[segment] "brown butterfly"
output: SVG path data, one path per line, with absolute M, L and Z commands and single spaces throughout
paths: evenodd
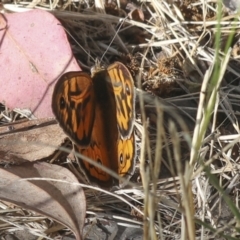
M 119 175 L 128 179 L 131 177 L 135 164 L 135 138 L 133 128 L 135 117 L 135 109 L 134 104 L 135 96 L 133 79 L 128 69 L 121 62 L 116 62 L 105 69 L 98 69 L 92 78 L 86 73 L 82 72 L 69 72 L 62 75 L 56 84 L 53 92 L 52 103 L 53 112 L 62 128 L 75 144 L 75 151 L 84 155 L 112 170 Z M 114 185 L 124 186 L 124 183 L 118 182 L 102 169 L 92 165 L 85 161 L 80 160 L 81 166 L 90 181 L 104 187 L 111 187 Z

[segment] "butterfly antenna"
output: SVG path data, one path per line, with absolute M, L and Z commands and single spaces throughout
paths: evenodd
M 105 51 L 102 56 L 100 60 L 100 64 L 102 61 L 104 56 L 105 56 L 109 49 L 116 37 L 119 31 L 119 30 L 122 26 L 124 22 L 128 17 L 126 17 L 120 21 L 122 21 L 122 22 L 119 26 L 117 30 L 110 43 Z
M 87 55 L 95 62 L 95 59 L 83 48 L 81 44 L 79 44 L 79 43 L 69 31 L 60 24 L 65 30 L 68 34 L 75 42 L 86 54 Z

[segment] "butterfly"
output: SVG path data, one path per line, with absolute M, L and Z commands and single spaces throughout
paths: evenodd
M 131 74 L 125 65 L 119 62 L 115 62 L 105 69 L 97 69 L 91 78 L 86 72 L 67 72 L 60 77 L 55 86 L 52 97 L 52 109 L 60 126 L 73 142 L 75 151 L 110 169 L 125 179 L 129 179 L 132 175 L 135 165 L 135 137 L 133 129 L 135 118 L 135 102 L 134 83 Z M 81 168 L 82 168 L 89 181 L 103 187 L 111 187 L 117 185 L 124 186 L 124 182 L 118 181 L 102 169 L 80 159 Z

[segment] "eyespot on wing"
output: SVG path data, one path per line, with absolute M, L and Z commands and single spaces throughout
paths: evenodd
M 130 136 L 132 132 L 135 119 L 135 101 L 134 82 L 130 72 L 125 65 L 119 62 L 116 62 L 111 65 L 107 69 L 110 80 L 112 84 L 116 103 L 116 107 L 117 123 L 120 134 L 122 139 L 126 139 Z
M 94 118 L 95 99 L 92 80 L 88 74 L 81 72 L 69 72 L 62 75 L 57 82 L 54 89 L 52 97 L 52 109 L 55 116 L 59 124 L 72 141 L 81 146 L 87 146 L 90 142 Z

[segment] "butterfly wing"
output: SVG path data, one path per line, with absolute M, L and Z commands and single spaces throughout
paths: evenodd
M 118 157 L 119 161 L 118 174 L 123 177 L 124 176 L 128 179 L 131 177 L 134 169 L 135 163 L 135 140 L 134 131 L 128 139 L 120 139 L 118 142 Z
M 113 92 L 112 84 L 108 81 L 106 81 L 107 71 L 99 71 L 93 76 L 94 94 L 96 100 L 95 107 L 95 112 L 90 145 L 86 147 L 76 147 L 77 152 L 81 153 L 82 155 L 86 156 L 95 162 L 117 173 L 118 169 L 117 143 L 119 136 L 117 125 L 116 108 L 115 98 Z M 113 183 L 113 179 L 111 175 L 105 172 L 103 169 L 85 161 L 84 158 L 80 158 L 81 167 L 84 171 L 87 178 L 88 178 L 89 182 L 96 183 L 102 187 L 111 187 Z
M 52 108 L 56 118 L 66 134 L 77 144 L 81 146 L 86 146 L 90 144 L 91 137 L 94 120 L 95 108 L 95 98 L 92 79 L 88 74 L 81 72 L 69 72 L 64 74 L 63 74 L 56 84 L 53 92 L 52 103 Z
M 98 98 L 95 109 L 95 117 L 93 126 L 91 142 L 89 146 L 85 147 L 81 147 L 75 146 L 75 150 L 85 156 L 89 158 L 94 162 L 99 164 L 117 173 L 118 165 L 117 147 L 118 131 L 116 121 L 116 117 L 113 113 L 115 103 L 114 98 L 109 97 L 105 98 L 108 94 L 105 92 L 103 99 Z M 113 182 L 112 176 L 106 172 L 100 167 L 88 162 L 83 158 L 80 157 L 80 161 L 79 162 L 89 182 L 95 183 L 100 186 L 108 188 L 112 186 Z
M 96 73 L 93 79 L 86 73 L 78 72 L 70 72 L 63 75 L 56 84 L 53 94 L 52 103 L 52 109 L 60 125 L 68 136 L 74 141 L 76 151 L 98 163 L 108 168 L 122 176 L 130 177 L 134 168 L 135 152 L 135 142 L 133 128 L 134 120 L 134 85 L 132 77 L 129 71 L 122 63 L 116 62 L 106 70 Z M 113 177 L 100 168 L 81 159 L 80 163 L 90 181 L 92 181 L 104 187 L 111 187 L 114 182 Z
M 109 156 L 109 151 L 115 152 L 114 149 L 115 144 L 112 142 L 112 149 L 107 149 L 103 141 L 94 141 L 86 148 L 80 148 L 75 145 L 75 150 L 85 156 L 97 163 L 112 170 L 120 176 L 125 178 L 125 181 L 121 181 L 116 184 L 122 187 L 125 185 L 132 175 L 135 167 L 135 137 L 133 132 L 128 139 L 119 139 L 117 142 L 117 151 L 115 156 L 111 158 Z M 86 174 L 87 177 L 90 182 L 94 182 L 103 187 L 111 187 L 115 181 L 110 174 L 106 173 L 103 169 L 92 164 L 88 162 L 83 159 L 80 159 L 80 163 L 82 168 Z M 114 167 L 110 164 L 115 161 L 117 164 L 117 171 L 114 171 Z
M 120 176 L 125 178 L 125 181 L 120 181 L 118 185 L 123 187 L 127 181 L 132 176 L 135 166 L 135 137 L 133 132 L 128 139 L 119 139 L 117 143 L 117 154 L 114 159 L 110 159 L 108 153 L 109 149 L 107 149 L 101 141 L 94 141 L 86 148 L 80 148 L 76 146 L 74 150 L 89 158 L 95 162 L 108 168 L 112 170 L 111 163 L 115 158 L 118 163 L 118 172 L 114 171 Z M 110 174 L 106 173 L 103 169 L 96 166 L 88 162 L 83 159 L 81 159 L 80 163 L 86 174 L 90 182 L 94 182 L 103 187 L 111 187 L 114 181 Z M 113 146 L 114 149 L 114 143 Z
M 135 98 L 134 87 L 134 83 L 131 74 L 125 65 L 119 62 L 115 62 L 115 63 L 111 65 L 107 68 L 109 80 L 112 84 L 113 89 L 116 103 L 116 109 L 117 123 L 119 132 L 122 139 L 127 139 L 131 134 L 133 130 L 134 121 L 135 115 L 135 104 L 134 100 Z
M 105 149 L 98 143 L 94 141 L 86 148 L 81 148 L 77 146 L 75 146 L 75 151 L 89 158 L 95 162 L 101 164 L 102 166 L 103 162 L 103 159 L 105 159 L 107 158 Z M 85 171 L 89 180 L 93 181 L 94 178 L 96 180 L 94 181 L 103 182 L 108 182 L 110 178 L 110 176 L 104 171 L 100 168 L 99 168 L 88 162 L 83 159 L 82 158 L 80 162 L 82 167 Z

